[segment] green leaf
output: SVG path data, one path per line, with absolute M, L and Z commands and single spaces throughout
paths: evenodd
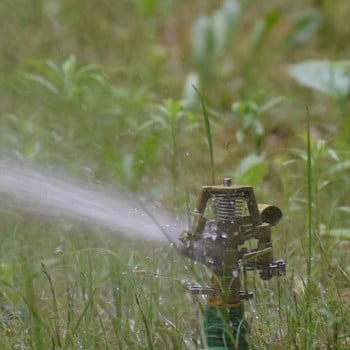
M 330 167 L 327 172 L 328 175 L 334 175 L 345 172 L 346 171 L 350 169 L 350 160 L 345 160 L 347 161 L 340 162 Z
M 254 155 L 249 155 L 240 162 L 235 171 L 235 183 L 242 185 L 260 186 L 262 183 L 267 173 L 267 168 L 268 170 L 267 164 L 263 157 Z
M 277 96 L 270 99 L 261 106 L 259 110 L 259 114 L 261 114 L 269 110 L 278 104 L 285 100 L 286 99 L 282 96 Z
M 331 158 L 336 161 L 339 161 L 340 160 L 337 152 L 333 149 L 327 149 L 327 152 L 330 157 Z
M 234 29 L 242 13 L 242 8 L 240 2 L 237 0 L 224 0 L 222 8 L 222 12 L 224 16 L 225 21 L 228 23 L 229 28 Z
M 329 95 L 333 97 L 346 97 L 350 91 L 350 80 L 348 67 L 342 62 L 332 62 L 325 60 L 312 60 L 308 61 L 305 61 L 289 66 L 288 71 L 289 76 L 295 80 L 301 85 Z
M 193 26 L 192 34 L 193 52 L 193 56 L 196 63 L 200 69 L 207 69 L 209 68 L 204 66 L 209 63 L 213 53 L 214 47 L 214 42 L 212 22 L 208 16 L 199 16 L 196 20 Z
M 275 26 L 278 22 L 280 18 L 280 12 L 278 9 L 274 9 L 269 12 L 260 20 L 256 24 L 254 28 L 250 39 L 249 50 L 250 55 L 253 55 L 262 45 L 264 41 L 268 36 L 271 31 Z
M 290 33 L 286 39 L 286 46 L 290 48 L 296 45 L 304 43 L 310 40 L 317 32 L 321 25 L 322 21 L 322 15 L 320 9 L 310 9 L 310 10 L 303 12 L 297 19 Z
M 76 68 L 76 63 L 77 63 L 75 55 L 71 55 L 63 62 L 62 66 L 62 70 L 64 74 L 64 78 L 65 76 L 68 80 L 72 79 L 73 76 Z
M 49 80 L 42 76 L 37 74 L 27 73 L 23 75 L 25 76 L 24 77 L 29 80 L 37 83 L 43 87 L 47 89 L 52 93 L 56 95 L 57 93 L 58 95 L 59 91 L 55 85 Z
M 213 40 L 214 50 L 216 54 L 222 53 L 231 40 L 236 28 L 239 19 L 241 14 L 241 7 L 238 1 L 234 0 L 225 0 L 222 7 L 213 14 L 212 19 Z

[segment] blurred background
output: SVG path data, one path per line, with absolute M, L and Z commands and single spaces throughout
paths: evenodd
M 114 180 L 134 190 L 140 190 L 142 186 L 167 185 L 173 182 L 182 189 L 210 181 L 207 170 L 209 166 L 205 132 L 197 95 L 191 84 L 196 86 L 204 97 L 210 112 L 217 174 L 233 174 L 243 158 L 253 154 L 268 160 L 270 166 L 288 158 L 286 147 L 302 145 L 300 137 L 306 130 L 306 120 L 309 113 L 313 136 L 345 149 L 349 135 L 347 112 L 348 77 L 347 42 L 350 36 L 346 21 L 347 1 L 339 1 L 335 7 L 325 1 L 297 1 L 280 3 L 276 0 L 265 4 L 254 1 L 195 1 L 190 4 L 180 1 L 103 1 L 97 4 L 87 1 L 53 1 L 1 2 L 1 88 L 2 150 L 41 164 L 61 165 L 73 172 L 84 172 L 83 168 L 92 170 L 89 174 L 80 174 L 98 180 Z M 278 172 L 269 173 L 275 186 L 279 179 Z

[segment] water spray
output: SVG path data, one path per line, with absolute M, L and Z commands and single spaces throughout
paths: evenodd
M 281 260 L 274 260 L 271 237 L 271 227 L 277 224 L 282 217 L 282 212 L 278 207 L 271 205 L 258 204 L 255 198 L 253 187 L 231 185 L 231 178 L 225 178 L 222 185 L 203 187 L 193 214 L 193 222 L 191 230 L 182 232 L 179 239 L 183 242 L 182 251 L 184 255 L 209 267 L 213 273 L 210 286 L 192 286 L 189 291 L 193 294 L 208 294 L 208 301 L 204 311 L 204 320 L 203 324 L 204 332 L 203 343 L 211 349 L 232 349 L 243 350 L 248 349 L 248 326 L 244 316 L 244 308 L 243 301 L 253 297 L 253 294 L 246 289 L 242 291 L 242 280 L 248 271 L 258 270 L 262 280 L 268 280 L 275 276 L 285 276 L 285 262 Z
M 141 200 L 137 197 L 116 186 L 103 186 L 85 182 L 78 179 L 34 167 L 27 163 L 19 163 L 0 156 L 0 193 L 2 200 L 0 204 L 0 211 L 18 209 L 24 212 L 28 212 L 41 217 L 51 217 L 57 220 L 66 219 L 91 224 L 126 236 L 130 238 L 143 238 L 156 241 L 173 241 L 177 240 L 180 223 L 159 207 Z

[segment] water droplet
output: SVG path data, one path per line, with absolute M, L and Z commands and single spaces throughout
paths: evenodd
M 64 251 L 64 247 L 62 246 L 58 246 L 54 249 L 54 253 L 57 254 L 62 254 Z
M 238 278 L 239 276 L 239 272 L 238 271 L 234 269 L 232 272 L 232 277 L 234 278 Z
M 215 261 L 214 260 L 212 257 L 207 256 L 206 259 L 205 259 L 208 264 L 214 264 Z

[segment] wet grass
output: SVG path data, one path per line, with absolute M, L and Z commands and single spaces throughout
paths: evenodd
M 325 87 L 310 88 L 299 85 L 288 76 L 287 65 L 317 58 L 348 62 L 349 50 L 343 43 L 349 35 L 347 23 L 338 12 L 349 7 L 345 0 L 335 7 L 323 2 L 286 1 L 282 6 L 277 0 L 266 3 L 251 1 L 135 1 L 118 3 L 85 1 L 28 0 L 24 2 L 12 0 L 0 4 L 1 33 L 0 88 L 1 151 L 8 156 L 53 169 L 61 169 L 86 181 L 121 185 L 149 200 L 159 202 L 175 215 L 185 213 L 192 207 L 200 186 L 211 183 L 215 173 L 216 181 L 230 175 L 241 184 L 254 184 L 258 200 L 281 206 L 285 218 L 274 230 L 275 256 L 287 260 L 287 276 L 265 283 L 252 273 L 247 282 L 256 298 L 245 306 L 250 328 L 252 349 L 348 349 L 350 340 L 349 309 L 349 214 L 350 170 L 348 105 L 346 91 L 322 93 Z M 207 269 L 186 261 L 170 246 L 129 240 L 97 228 L 86 227 L 67 220 L 43 221 L 21 212 L 1 211 L 0 317 L 0 349 L 199 349 L 202 299 L 194 300 L 186 292 L 187 283 L 206 283 L 211 276 Z

